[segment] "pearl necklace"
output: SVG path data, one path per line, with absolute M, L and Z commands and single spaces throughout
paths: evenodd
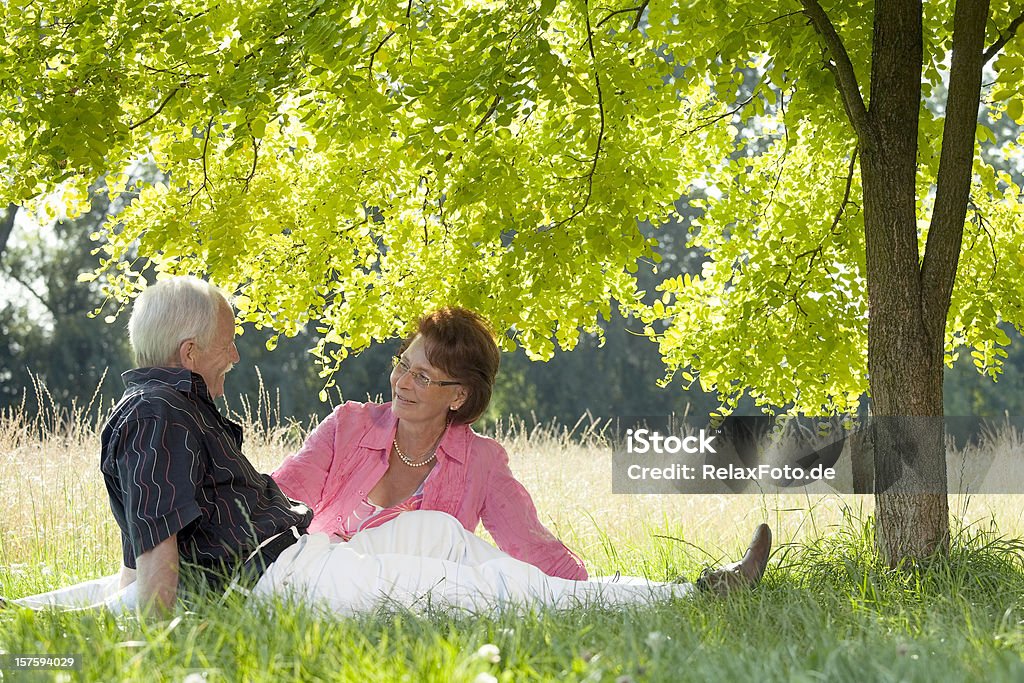
M 419 462 L 414 462 L 403 453 L 397 442 L 397 435 L 393 442 L 394 449 L 401 461 L 408 466 L 413 468 L 425 466 L 431 462 L 436 458 L 436 442 L 433 450 L 430 453 L 429 457 Z

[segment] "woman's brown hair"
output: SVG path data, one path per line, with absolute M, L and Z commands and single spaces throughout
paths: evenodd
M 423 336 L 427 359 L 431 364 L 462 384 L 469 395 L 461 406 L 449 415 L 453 423 L 471 424 L 481 416 L 489 404 L 500 361 L 500 354 L 492 328 L 484 318 L 475 312 L 461 307 L 445 307 L 422 316 L 417 323 L 417 332 L 405 340 L 400 352 L 403 353 L 417 336 Z

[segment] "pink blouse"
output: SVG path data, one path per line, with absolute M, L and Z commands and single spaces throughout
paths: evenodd
M 511 475 L 505 450 L 494 440 L 478 435 L 467 425 L 452 424 L 438 445 L 434 470 L 424 483 L 421 509 L 443 511 L 457 518 L 472 533 L 481 521 L 501 550 L 516 558 L 534 565 L 549 575 L 568 579 L 585 580 L 587 573 L 582 561 L 541 524 L 529 492 Z M 397 429 L 397 421 L 388 404 L 345 402 L 320 423 L 297 453 L 287 458 L 272 475 L 286 495 L 307 503 L 313 508 L 314 517 L 308 531 L 336 534 L 342 524 L 382 477 L 388 467 L 388 454 Z

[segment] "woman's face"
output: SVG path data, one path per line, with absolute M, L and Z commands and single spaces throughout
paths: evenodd
M 450 410 L 457 410 L 463 403 L 467 395 L 465 387 L 461 385 L 441 385 L 436 382 L 451 382 L 455 380 L 430 364 L 426 355 L 426 348 L 422 337 L 416 337 L 401 356 L 401 361 L 391 373 L 390 381 L 392 392 L 392 410 L 398 418 L 409 422 L 438 423 L 445 421 Z M 430 380 L 427 386 L 423 386 L 416 378 Z

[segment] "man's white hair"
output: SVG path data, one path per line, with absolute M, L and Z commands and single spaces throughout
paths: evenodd
M 190 276 L 179 276 L 159 281 L 142 292 L 135 302 L 128 326 L 130 341 L 139 367 L 178 365 L 178 351 L 182 342 L 193 338 L 200 347 L 206 347 L 211 343 L 216 332 L 219 312 L 222 306 L 230 307 L 226 297 L 220 289 L 198 278 Z

